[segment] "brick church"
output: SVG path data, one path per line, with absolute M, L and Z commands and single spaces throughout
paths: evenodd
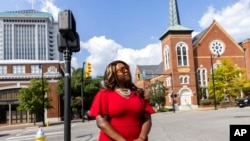
M 149 85 L 157 80 L 163 81 L 165 87 L 169 89 L 168 93 L 166 95 L 166 107 L 171 107 L 175 100 L 179 110 L 189 110 L 198 108 L 198 87 L 207 87 L 212 73 L 212 68 L 216 68 L 216 66 L 220 64 L 222 59 L 231 59 L 236 66 L 246 69 L 247 77 L 248 81 L 250 78 L 250 39 L 246 39 L 238 44 L 233 37 L 227 33 L 227 31 L 215 20 L 203 31 L 196 36 L 192 37 L 193 30 L 186 27 L 180 24 L 178 9 L 177 0 L 170 0 L 169 7 L 170 12 L 169 19 L 170 25 L 160 38 L 162 54 L 162 60 L 160 64 L 152 65 L 137 65 L 135 77 L 135 84 L 141 88 L 145 88 Z M 143 74 L 145 75 L 139 78 L 137 74 Z

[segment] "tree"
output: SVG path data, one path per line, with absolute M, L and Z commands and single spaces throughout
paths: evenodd
M 244 85 L 245 82 L 246 84 L 245 70 L 242 68 L 237 67 L 233 62 L 233 61 L 229 59 L 224 59 L 226 60 L 222 60 L 221 64 L 214 70 L 214 83 L 216 99 L 221 102 L 224 98 L 228 98 L 232 105 L 232 101 L 235 100 L 236 97 L 239 97 Z M 213 86 L 212 81 L 210 81 L 208 86 L 209 92 L 209 96 L 212 97 L 213 97 Z
M 163 82 L 157 80 L 157 81 L 153 83 L 150 86 L 149 84 L 148 90 L 149 88 L 149 93 L 148 98 L 151 104 L 155 105 L 156 104 L 160 107 L 158 108 L 163 108 L 161 107 L 165 105 L 166 98 L 165 100 L 166 93 L 168 89 L 163 85 Z
M 44 110 L 45 107 L 45 109 L 49 109 L 53 108 L 50 103 L 53 100 L 49 97 L 44 97 L 44 109 L 43 106 L 43 92 L 42 88 L 44 88 L 44 91 L 45 93 L 50 91 L 49 85 L 47 81 L 45 80 L 37 80 L 33 79 L 30 84 L 29 87 L 20 89 L 20 95 L 18 98 L 19 102 L 20 100 L 20 105 L 18 106 L 18 110 L 24 110 L 28 111 L 32 114 L 36 114 L 35 115 L 39 114 L 43 114 Z M 43 87 L 42 85 L 43 83 Z
M 81 86 L 82 82 L 81 81 L 83 78 L 84 72 L 82 75 L 82 68 L 76 68 L 78 69 L 72 68 L 71 85 L 71 93 L 72 99 L 71 104 L 71 108 L 73 112 L 77 112 L 77 114 L 81 114 L 82 103 L 81 92 Z M 101 81 L 103 77 L 101 76 L 97 76 L 94 80 L 92 77 L 86 78 L 83 81 L 83 87 L 84 107 L 83 105 L 84 109 L 85 110 L 89 109 L 92 102 L 93 98 L 99 89 L 100 89 Z M 64 80 L 63 78 L 59 80 L 57 92 L 60 96 L 62 96 L 64 95 Z
M 61 96 L 64 95 L 64 79 L 62 78 L 58 81 L 57 94 Z
M 103 80 L 103 76 L 98 76 L 94 79 L 90 78 L 85 80 L 84 95 L 84 103 L 85 103 L 84 105 L 85 109 L 89 109 L 93 100 L 94 97 L 101 87 L 101 81 Z
M 81 86 L 82 82 L 81 81 L 83 76 L 81 76 L 85 73 L 82 74 L 82 68 L 76 68 L 78 69 L 73 69 L 72 75 L 71 78 L 71 93 L 73 97 L 80 96 L 81 96 Z

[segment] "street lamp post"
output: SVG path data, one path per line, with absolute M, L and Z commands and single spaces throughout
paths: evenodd
M 44 111 L 45 103 L 45 99 L 44 86 L 44 82 L 43 78 L 44 80 L 43 66 L 41 63 L 39 66 L 41 68 L 42 76 L 41 75 L 42 83 L 42 93 L 43 97 L 42 101 L 43 111 L 43 117 L 42 118 L 43 126 L 45 126 L 45 109 Z
M 211 53 L 210 58 L 212 73 L 212 80 L 213 88 L 214 102 L 214 110 L 217 110 L 217 106 L 216 97 L 215 89 L 214 78 L 214 73 L 213 60 L 213 56 Z M 217 51 L 218 56 L 219 58 L 219 54 Z
M 173 76 L 172 72 L 170 75 L 171 77 L 171 81 L 172 93 L 171 91 L 172 103 L 173 113 L 175 113 L 175 109 L 174 96 L 173 83 L 173 78 L 172 74 Z

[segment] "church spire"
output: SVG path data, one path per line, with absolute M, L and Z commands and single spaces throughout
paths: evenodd
M 169 22 L 170 22 L 170 26 L 173 26 L 180 25 L 179 12 L 178 11 L 177 0 L 169 0 L 169 7 L 170 5 L 169 9 L 169 13 L 170 17 Z
M 169 0 L 169 24 L 170 24 L 167 30 L 160 38 L 160 40 L 161 40 L 171 32 L 178 32 L 189 33 L 190 31 L 190 34 L 193 30 L 189 28 L 185 27 L 180 24 L 180 21 L 178 9 L 177 0 Z

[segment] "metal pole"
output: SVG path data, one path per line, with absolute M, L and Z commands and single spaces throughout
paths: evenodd
M 172 95 L 172 101 L 173 113 L 175 113 L 174 100 L 174 96 L 173 83 L 173 77 L 171 72 L 170 77 L 171 75 L 171 80 L 172 92 L 171 97 Z
M 246 48 L 243 48 L 244 52 L 244 61 L 245 69 L 247 70 L 246 63 Z M 248 78 L 247 73 L 247 71 L 245 72 L 246 78 L 247 79 Z
M 70 74 L 71 62 L 71 57 L 72 53 L 67 46 L 66 49 L 63 53 L 64 53 L 65 65 L 65 70 L 64 85 L 64 90 L 65 88 L 64 95 L 64 141 L 70 141 L 71 139 L 71 112 L 70 108 L 71 98 L 71 87 L 70 78 L 71 72 Z
M 85 62 L 83 62 L 83 65 L 81 75 L 81 97 L 82 99 L 81 100 L 82 104 L 81 102 L 82 106 L 81 109 L 82 107 L 81 111 L 82 117 L 82 122 L 84 122 L 84 101 L 83 92 L 84 78 L 84 73 L 83 73 L 85 69 L 84 68 Z
M 45 107 L 45 95 L 44 86 L 44 82 L 43 78 L 44 80 L 43 76 L 44 78 L 43 71 L 43 65 L 41 66 L 42 72 L 42 89 L 43 101 L 42 99 L 43 104 L 42 102 L 43 108 L 43 126 L 45 126 L 45 109 L 44 111 Z
M 210 57 L 211 64 L 212 74 L 212 79 L 213 87 L 214 101 L 214 110 L 217 110 L 216 98 L 215 89 L 214 79 L 214 75 L 213 62 L 213 58 L 211 54 Z

